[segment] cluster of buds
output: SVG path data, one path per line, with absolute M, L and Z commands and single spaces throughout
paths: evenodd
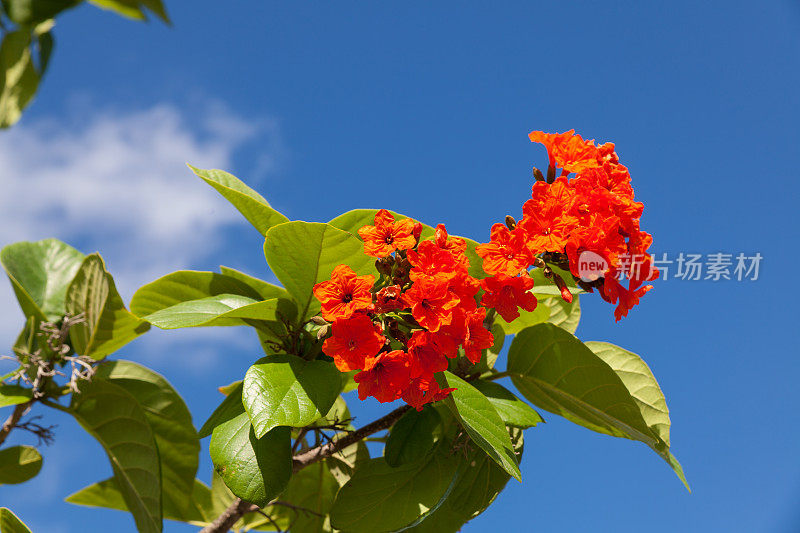
M 550 159 L 547 176 L 535 168 L 532 196 L 523 206 L 523 218 L 517 223 L 510 217 L 506 224 L 495 224 L 491 229 L 489 243 L 478 246 L 477 253 L 484 259 L 483 270 L 494 276 L 511 276 L 525 278 L 530 266 L 544 267 L 543 259 L 568 269 L 577 280 L 581 277 L 580 257 L 585 251 L 600 257 L 607 268 L 603 274 L 590 282 L 579 280 L 581 287 L 590 292 L 597 288 L 603 299 L 616 305 L 615 318 L 620 320 L 652 286 L 643 284 L 658 277 L 658 270 L 652 267 L 652 257 L 646 252 L 653 241 L 651 235 L 640 230 L 640 220 L 644 204 L 635 201 L 629 170 L 620 163 L 612 143 L 597 146 L 593 140 L 585 141 L 572 130 L 561 134 L 551 134 L 535 131 L 530 134 L 531 141 L 545 144 Z M 636 269 L 619 259 L 626 256 L 644 257 Z M 557 275 L 551 278 L 559 287 L 565 299 L 572 299 L 563 282 Z M 623 272 L 629 281 L 628 288 L 618 282 Z M 562 170 L 557 178 L 557 167 Z
M 462 239 L 450 237 L 442 224 L 437 227 L 433 239 L 421 240 L 422 225 L 408 218 L 398 221 L 385 209 L 375 214 L 374 225 L 363 226 L 358 232 L 364 242 L 365 253 L 377 258 L 376 267 L 380 275 L 377 281 L 373 275 L 358 276 L 346 265 L 336 266 L 330 280 L 315 285 L 314 292 L 321 304 L 321 316 L 331 322 L 331 336 L 323 343 L 323 352 L 332 358 L 340 372 L 359 371 L 355 376 L 361 400 L 371 395 L 381 402 L 389 402 L 400 398 L 420 411 L 425 404 L 445 398 L 453 389 L 441 389 L 433 375 L 448 368 L 449 361 L 462 353 L 472 363 L 479 362 L 483 350 L 493 345 L 493 336 L 484 324 L 487 309 L 478 305 L 477 296 L 482 283 L 468 273 L 469 261 L 465 253 L 467 243 Z

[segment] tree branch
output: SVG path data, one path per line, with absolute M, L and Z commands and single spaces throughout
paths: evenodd
M 293 473 L 297 472 L 309 465 L 317 462 L 347 447 L 356 443 L 377 432 L 391 427 L 410 407 L 406 405 L 394 410 L 383 417 L 355 431 L 348 433 L 339 439 L 316 447 L 310 450 L 301 453 L 293 457 Z M 200 533 L 225 533 L 245 514 L 258 511 L 259 507 L 237 497 L 226 510 L 209 525 L 202 529 Z
M 3 424 L 2 429 L 0 429 L 0 446 L 4 442 L 11 431 L 15 427 L 16 427 L 22 417 L 35 400 L 31 400 L 17 405 L 10 416 L 8 418 Z

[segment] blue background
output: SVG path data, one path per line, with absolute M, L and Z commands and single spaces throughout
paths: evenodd
M 241 116 L 277 119 L 286 156 L 272 178 L 248 178 L 259 158 L 259 142 L 251 142 L 236 153 L 231 171 L 253 185 L 290 218 L 323 221 L 354 207 L 387 207 L 432 223 L 445 222 L 450 231 L 485 241 L 490 225 L 508 213 L 518 215 L 531 186 L 531 165 L 546 166 L 545 151 L 527 140 L 529 130 L 560 131 L 575 128 L 586 137 L 615 142 L 622 161 L 630 168 L 638 199 L 646 203 L 642 227 L 654 235 L 656 252 L 763 254 L 758 281 L 660 281 L 628 318 L 615 324 L 611 307 L 592 294 L 581 299 L 584 315 L 577 333 L 582 340 L 608 340 L 643 355 L 660 382 L 671 410 L 673 451 L 682 462 L 694 492 L 688 493 L 663 461 L 641 444 L 599 435 L 545 413 L 547 424 L 527 431 L 522 484 L 512 481 L 490 509 L 465 527 L 463 531 L 799 531 L 800 523 L 797 326 L 798 313 L 791 297 L 798 260 L 798 119 L 800 115 L 800 6 L 795 2 L 627 2 L 601 3 L 501 2 L 306 3 L 166 1 L 174 25 L 133 23 L 86 5 L 58 18 L 56 54 L 39 95 L 20 124 L 70 115 L 71 95 L 86 97 L 95 105 L 140 109 L 165 101 L 191 113 L 191 96 L 216 98 Z M 46 420 L 59 424 L 56 443 L 46 449 L 43 475 L 23 486 L 0 486 L 0 504 L 10 505 L 37 531 L 132 531 L 134 522 L 123 513 L 70 506 L 61 498 L 111 473 L 99 447 L 68 418 L 48 411 Z M 224 353 L 215 368 L 191 373 L 193 350 L 144 355 L 141 340 L 124 349 L 119 356 L 143 361 L 166 375 L 186 399 L 199 427 L 221 398 L 214 388 L 240 378 L 259 352 L 254 336 L 232 351 L 210 338 L 203 346 Z M 247 226 L 233 226 L 213 254 L 183 268 L 212 269 L 223 263 L 267 278 L 259 235 Z M 387 409 L 372 400 L 352 406 L 359 426 Z M 206 439 L 198 477 L 211 478 Z M 166 531 L 190 531 L 195 528 L 168 522 Z M 47 485 L 52 469 L 60 469 L 56 489 Z

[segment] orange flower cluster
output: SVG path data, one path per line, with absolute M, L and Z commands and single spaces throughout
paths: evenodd
M 360 370 L 355 376 L 361 400 L 371 395 L 381 402 L 389 402 L 400 398 L 420 411 L 426 403 L 444 399 L 453 389 L 441 389 L 433 374 L 448 369 L 448 360 L 458 356 L 460 346 L 469 362 L 478 363 L 483 350 L 493 345 L 493 334 L 483 325 L 487 310 L 477 305 L 476 297 L 482 283 L 468 274 L 469 261 L 465 253 L 467 243 L 462 239 L 450 237 L 443 225 L 439 225 L 432 240 L 420 240 L 422 225 L 409 219 L 397 221 L 386 209 L 375 214 L 374 225 L 362 227 L 358 232 L 364 241 L 365 254 L 377 257 L 376 266 L 381 275 L 377 281 L 370 275 L 358 276 L 346 265 L 336 266 L 330 279 L 314 286 L 314 293 L 321 303 L 321 316 L 331 322 L 332 335 L 323 343 L 323 352 L 331 357 L 340 371 Z M 496 299 L 508 305 L 502 289 L 498 289 Z
M 492 227 L 489 243 L 478 246 L 476 251 L 483 259 L 484 270 L 496 278 L 484 280 L 484 285 L 506 287 L 511 276 L 515 287 L 522 287 L 529 267 L 536 264 L 542 267 L 541 256 L 568 269 L 576 278 L 580 278 L 579 257 L 585 250 L 600 255 L 608 267 L 602 278 L 590 282 L 580 281 L 580 286 L 590 292 L 596 287 L 604 300 L 617 305 L 615 312 L 616 320 L 620 320 L 652 286 L 643 284 L 658 277 L 658 271 L 652 265 L 652 257 L 646 252 L 653 240 L 650 235 L 640 230 L 640 219 L 644 205 L 635 201 L 629 170 L 620 163 L 612 143 L 597 146 L 592 139 L 588 141 L 571 131 L 559 134 L 551 134 L 535 131 L 530 134 L 531 141 L 544 144 L 550 157 L 547 180 L 539 170 L 533 169 L 537 180 L 532 189 L 532 197 L 523 205 L 523 217 L 518 224 L 496 224 Z M 622 273 L 630 281 L 627 288 L 618 281 Z M 571 296 L 562 283 L 562 296 L 571 302 Z M 497 306 L 493 296 L 484 304 Z M 561 175 L 556 179 L 556 168 L 562 168 Z M 518 289 L 501 288 L 509 293 Z

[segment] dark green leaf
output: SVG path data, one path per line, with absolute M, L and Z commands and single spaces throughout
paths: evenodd
M 121 387 L 100 378 L 80 383 L 80 393 L 73 395 L 70 410 L 82 427 L 94 437 L 105 449 L 127 506 L 132 513 L 138 529 L 143 532 L 158 532 L 162 531 L 161 498 L 161 480 L 158 452 L 153 433 L 145 413 L 134 396 Z
M 0 260 L 7 273 L 23 311 L 26 316 L 33 316 L 42 320 L 56 321 L 61 319 L 65 313 L 65 298 L 68 286 L 80 267 L 84 258 L 82 253 L 56 239 L 46 239 L 34 242 L 20 242 L 8 245 L 0 251 Z
M 9 509 L 3 506 L 0 510 L 0 533 L 31 533 L 31 530 Z
M 210 444 L 210 454 L 216 470 L 226 485 L 236 496 L 260 506 L 265 505 L 284 490 L 288 483 L 292 473 L 292 461 L 290 428 L 279 426 L 258 439 L 254 434 L 247 414 L 244 413 L 214 428 Z
M 80 0 L 3 0 L 2 4 L 8 18 L 17 24 L 31 26 L 37 23 L 44 21 L 53 17 L 62 11 L 75 6 L 80 3 Z
M 384 458 L 390 466 L 395 467 L 419 460 L 432 450 L 435 444 L 435 433 L 441 423 L 440 415 L 434 408 L 428 407 L 421 411 L 409 410 L 395 423 L 389 434 L 384 451 Z
M 320 306 L 312 291 L 315 284 L 328 279 L 336 266 L 343 264 L 350 266 L 357 274 L 374 273 L 374 258 L 363 254 L 363 245 L 359 239 L 348 233 L 328 224 L 295 221 L 277 225 L 269 230 L 264 245 L 265 257 L 272 271 L 296 301 L 301 321 L 319 312 Z
M 303 427 L 310 424 L 327 413 L 339 394 L 341 385 L 340 373 L 332 363 L 320 360 L 306 361 L 294 355 L 280 354 L 259 359 L 246 373 L 243 386 L 243 402 L 254 428 L 255 434 L 258 438 L 277 426 Z
M 268 230 L 272 227 L 290 221 L 286 216 L 273 209 L 263 197 L 234 176 L 221 170 L 205 170 L 189 166 L 190 169 L 199 177 L 209 184 L 235 207 L 262 235 L 266 235 Z
M 65 301 L 66 312 L 73 317 L 83 312 L 84 321 L 73 326 L 70 330 L 71 344 L 77 353 L 90 356 L 97 361 L 114 352 L 149 329 L 149 324 L 126 310 L 123 300 L 116 289 L 114 281 L 99 254 L 94 253 L 85 258 L 68 288 Z
M 36 476 L 40 471 L 42 464 L 42 458 L 37 449 L 30 446 L 14 446 L 0 450 L 0 485 L 9 484 L 17 484 L 22 483 Z
M 463 427 L 474 443 L 482 449 L 511 475 L 521 481 L 521 475 L 514 451 L 504 423 L 499 414 L 486 397 L 474 387 L 462 379 L 449 372 L 444 372 L 442 388 L 447 387 L 453 387 L 457 389 L 445 400 L 445 404 L 461 422 Z
M 543 421 L 540 415 L 526 403 L 518 398 L 510 391 L 498 383 L 481 380 L 477 380 L 470 383 L 480 392 L 485 395 L 507 426 L 517 427 L 523 429 L 535 426 Z
M 159 454 L 162 486 L 162 501 L 165 509 L 171 509 L 174 514 L 182 514 L 188 511 L 198 465 L 200 446 L 190 413 L 183 400 L 166 379 L 155 372 L 130 361 L 118 360 L 99 365 L 96 377 L 107 379 L 116 385 L 124 389 L 137 399 L 144 412 L 154 435 Z
M 425 513 L 439 504 L 450 486 L 460 458 L 450 453 L 450 446 L 438 446 L 436 451 L 427 455 L 420 461 L 408 463 L 393 469 L 382 457 L 362 463 L 348 482 L 341 488 L 331 511 L 331 523 L 334 528 L 345 531 L 356 531 L 363 533 L 392 531 L 407 527 Z

